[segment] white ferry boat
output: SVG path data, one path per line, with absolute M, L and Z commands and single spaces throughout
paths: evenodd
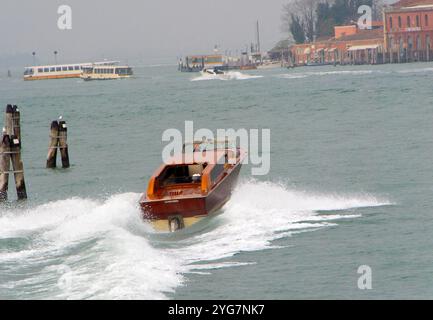
M 125 78 L 130 78 L 133 74 L 132 68 L 128 66 L 108 65 L 93 65 L 91 66 L 87 66 L 83 67 L 82 73 L 80 76 L 83 80 L 87 81 L 94 80 L 109 80 Z
M 88 63 L 84 63 L 66 64 L 56 65 L 36 66 L 26 67 L 24 73 L 24 80 L 38 80 L 55 79 L 74 78 L 78 78 L 81 76 L 83 68 L 96 65 L 99 66 L 108 66 L 113 65 L 117 63 L 116 61 L 102 61 L 104 62 Z

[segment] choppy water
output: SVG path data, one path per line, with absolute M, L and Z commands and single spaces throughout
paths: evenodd
M 429 298 L 433 297 L 432 208 L 433 95 L 431 88 L 433 64 L 408 64 L 388 66 L 300 68 L 293 70 L 280 69 L 235 73 L 224 79 L 177 73 L 174 67 L 136 67 L 137 79 L 86 83 L 79 80 L 24 82 L 19 79 L 0 79 L 0 105 L 15 103 L 21 107 L 25 166 L 29 200 L 25 204 L 8 203 L 0 208 L 0 297 L 10 299 L 24 298 L 89 299 L 114 298 L 176 299 L 193 298 Z M 198 229 L 171 235 L 160 235 L 139 219 L 137 201 L 150 176 L 161 160 L 161 133 L 168 128 L 183 128 L 185 120 L 193 120 L 196 128 L 271 128 L 271 173 L 262 177 L 250 177 L 250 167 L 244 166 L 238 188 L 219 216 L 206 222 Z M 44 169 L 50 122 L 61 114 L 68 121 L 71 169 Z M 360 265 L 370 265 L 373 273 L 373 290 L 359 290 L 357 269 Z

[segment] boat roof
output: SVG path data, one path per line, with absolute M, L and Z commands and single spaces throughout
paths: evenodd
M 87 66 L 85 67 L 100 68 L 131 68 L 131 66 L 123 65 L 90 65 L 92 66 Z
M 119 63 L 119 61 L 98 61 L 100 62 L 96 62 L 76 63 L 67 63 L 63 64 L 45 65 L 27 66 L 24 68 L 45 68 L 49 67 L 49 68 L 53 67 L 72 66 L 77 66 L 75 65 L 84 66 L 110 66 L 115 65 Z

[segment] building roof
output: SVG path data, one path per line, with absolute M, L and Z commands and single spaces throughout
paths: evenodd
M 343 36 L 335 40 L 340 41 L 348 41 L 359 40 L 382 39 L 383 37 L 383 30 L 379 29 L 375 29 L 371 30 L 360 30 L 355 34 L 351 35 Z
M 401 0 L 391 5 L 392 8 L 396 9 L 407 8 L 418 7 L 429 6 L 433 6 L 433 0 Z

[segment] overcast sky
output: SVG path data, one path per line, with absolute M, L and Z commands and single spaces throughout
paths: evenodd
M 262 49 L 269 49 L 279 40 L 285 37 L 281 30 L 282 5 L 289 0 L 124 0 L 0 0 L 0 59 L 13 56 L 29 57 L 28 64 L 32 63 L 31 52 L 36 51 L 39 63 L 54 63 L 53 50 L 59 51 L 59 61 L 71 62 L 100 59 L 136 59 L 150 63 L 169 62 L 176 63 L 176 56 L 195 53 L 210 53 L 217 43 L 223 50 L 230 50 L 234 53 L 255 39 L 255 21 L 260 20 Z M 72 7 L 72 30 L 59 30 L 57 26 L 58 17 L 57 8 L 64 4 Z

